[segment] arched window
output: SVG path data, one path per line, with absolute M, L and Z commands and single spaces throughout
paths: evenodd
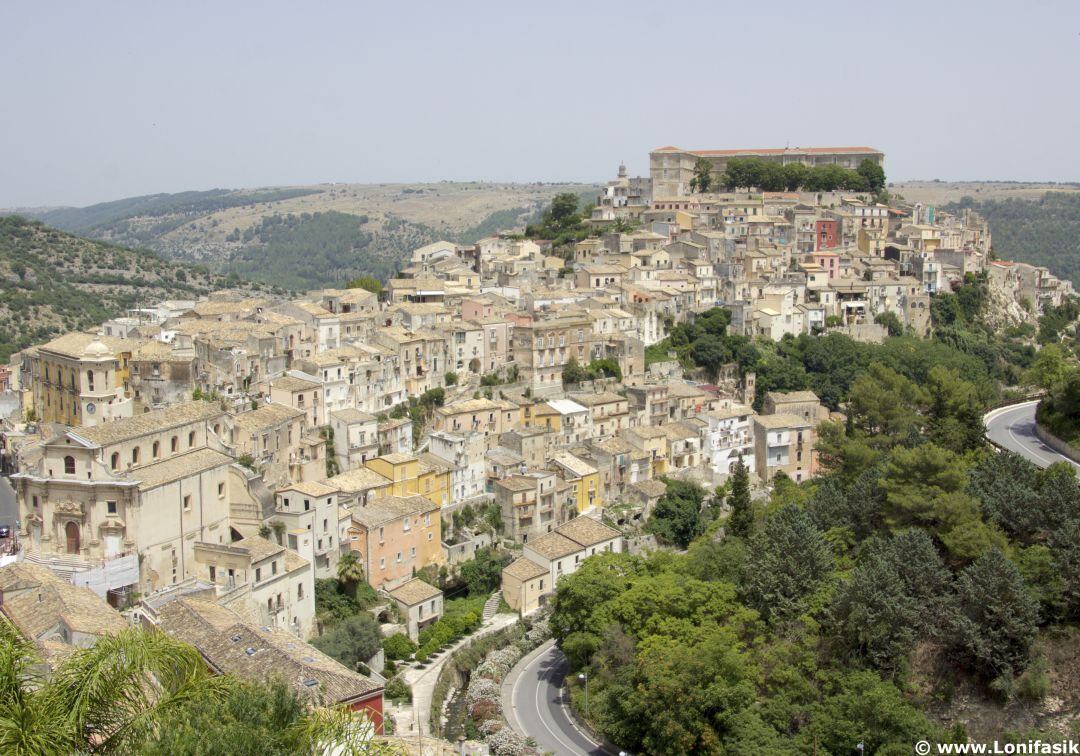
M 111 456 L 111 469 L 116 471 L 119 467 L 120 461 L 120 456 L 118 452 L 114 452 Z
M 152 455 L 154 459 L 160 458 L 160 444 L 158 441 L 154 441 L 152 447 Z
M 136 447 L 132 449 L 131 460 L 132 464 L 138 464 L 140 456 L 140 447 Z
M 94 372 L 90 369 L 87 374 L 88 380 L 88 387 L 89 391 L 94 391 Z
M 75 474 L 76 471 L 75 466 L 75 460 L 73 456 L 68 455 L 64 457 L 64 470 L 65 474 Z
M 172 436 L 170 444 L 170 449 L 172 453 L 178 453 L 178 447 L 179 441 L 177 436 Z
M 188 435 L 188 447 L 191 448 L 195 445 L 195 437 L 196 436 L 195 431 L 190 431 Z

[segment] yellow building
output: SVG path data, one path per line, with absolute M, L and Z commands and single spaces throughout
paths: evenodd
M 551 461 L 557 472 L 571 487 L 578 515 L 592 507 L 599 507 L 603 505 L 600 477 L 597 469 L 572 454 L 568 452 L 561 452 L 553 457 Z
M 413 455 L 401 453 L 393 453 L 365 461 L 366 467 L 384 477 L 390 481 L 389 495 L 403 497 L 418 494 L 423 496 L 433 503 L 443 507 L 449 502 L 450 486 L 450 474 L 448 469 L 427 460 L 422 460 Z
M 133 348 L 138 345 L 138 341 L 72 331 L 45 344 L 26 350 L 23 362 L 22 384 L 25 390 L 24 409 L 33 409 L 41 422 L 90 427 L 107 421 L 131 416 L 133 405 L 128 390 L 129 362 Z

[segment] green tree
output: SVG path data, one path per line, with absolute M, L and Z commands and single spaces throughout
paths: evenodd
M 474 558 L 463 563 L 459 570 L 459 575 L 468 587 L 469 596 L 487 596 L 500 586 L 502 570 L 509 562 L 508 556 L 503 557 L 490 548 L 482 548 L 477 550 Z
M 381 296 L 383 289 L 383 283 L 376 277 L 368 275 L 364 275 L 349 281 L 345 287 L 350 289 L 357 288 L 363 289 Z
M 748 470 L 740 455 L 733 468 L 731 478 L 731 492 L 726 502 L 731 509 L 731 513 L 728 523 L 728 529 L 732 535 L 744 538 L 749 537 L 753 529 L 754 520 Z
M 748 604 L 757 609 L 764 618 L 772 621 L 790 619 L 803 610 L 808 597 L 826 583 L 833 568 L 833 558 L 828 544 L 807 513 L 796 505 L 788 505 L 770 516 L 763 527 L 751 540 L 743 582 L 743 588 Z
M 690 186 L 691 192 L 707 193 L 713 187 L 712 166 L 709 160 L 705 158 L 698 158 L 695 163 L 693 170 L 693 175 L 690 181 Z
M 163 756 L 207 754 L 234 754 L 238 756 L 288 756 L 295 752 L 287 734 L 306 714 L 306 706 L 299 699 L 294 689 L 281 680 L 265 684 L 238 682 L 225 692 L 223 699 L 211 697 L 196 697 L 165 715 L 150 741 L 139 750 L 148 756 Z
M 564 385 L 571 385 L 580 383 L 589 379 L 589 373 L 586 368 L 582 367 L 575 357 L 572 355 L 564 366 L 562 374 L 562 380 Z
M 957 579 L 957 606 L 952 620 L 951 635 L 956 653 L 971 668 L 991 678 L 1018 672 L 1026 666 L 1037 627 L 1038 617 L 1037 604 L 1028 591 L 1021 573 L 996 547 L 987 552 L 964 570 Z
M 356 670 L 359 663 L 365 663 L 381 649 L 382 636 L 376 619 L 369 612 L 361 612 L 350 616 L 332 626 L 326 633 L 311 640 L 311 644 L 352 670 Z
M 579 199 L 577 195 L 572 193 L 560 193 L 553 198 L 550 209 L 550 221 L 557 225 L 567 222 L 577 212 Z
M 893 311 L 888 311 L 877 314 L 874 319 L 874 322 L 885 327 L 889 336 L 899 336 L 903 334 L 904 328 L 898 316 Z
M 355 598 L 357 594 L 357 587 L 366 579 L 362 562 L 357 552 L 350 549 L 341 554 L 337 567 L 337 578 L 347 593 Z
M 646 525 L 647 530 L 663 541 L 684 548 L 696 537 L 701 534 L 703 528 L 701 509 L 706 494 L 703 488 L 695 483 L 665 478 L 666 491 L 655 506 Z
M 1068 368 L 1063 351 L 1057 344 L 1047 344 L 1040 349 L 1032 365 L 1024 374 L 1024 380 L 1029 384 L 1034 385 L 1049 391 L 1062 383 L 1068 374 Z
M 859 164 L 856 170 L 863 179 L 868 190 L 876 193 L 884 189 L 886 181 L 886 177 L 883 169 L 878 162 L 869 158 L 865 158 Z
M 129 629 L 116 635 L 102 637 L 91 648 L 77 649 L 63 660 L 53 673 L 44 677 L 40 673 L 42 663 L 33 643 L 23 638 L 9 623 L 0 621 L 0 749 L 6 754 L 57 754 L 115 752 L 122 753 L 138 751 L 170 713 L 196 699 L 221 701 L 233 682 L 231 678 L 211 676 L 198 651 L 155 630 Z
M 951 586 L 951 579 L 930 539 L 924 531 L 910 530 L 893 538 L 874 540 L 869 546 L 848 580 L 838 588 L 830 614 L 834 618 L 837 635 L 849 654 L 862 657 L 879 669 L 890 673 L 899 670 L 917 641 L 935 633 L 946 615 L 945 609 Z

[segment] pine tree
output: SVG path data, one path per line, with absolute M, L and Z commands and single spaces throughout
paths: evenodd
M 749 477 L 748 470 L 740 456 L 733 469 L 731 483 L 731 491 L 727 501 L 731 511 L 727 529 L 730 534 L 744 538 L 749 537 L 753 529 L 754 519 L 749 484 Z

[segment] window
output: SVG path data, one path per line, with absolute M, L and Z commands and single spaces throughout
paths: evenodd
M 429 542 L 433 540 L 433 535 L 432 533 L 428 533 L 427 535 L 427 539 Z
M 173 453 L 178 453 L 179 441 L 177 436 L 172 436 L 170 443 L 170 451 Z
M 192 448 L 195 443 L 195 435 L 196 437 L 195 431 L 190 431 L 188 435 L 188 448 Z
M 38 508 L 39 504 L 38 496 L 33 494 L 32 499 L 32 504 L 33 508 Z
M 261 579 L 261 568 L 256 568 L 255 571 L 255 582 L 259 582 Z
M 216 582 L 216 566 L 212 565 L 209 568 L 209 579 L 212 583 Z
M 75 460 L 73 456 L 68 455 L 64 457 L 64 468 L 65 474 L 75 474 Z
M 132 449 L 131 456 L 131 460 L 132 464 L 138 464 L 140 456 L 140 448 L 136 447 Z
M 402 562 L 402 552 L 397 552 L 396 559 L 397 564 Z
M 219 500 L 225 498 L 225 483 L 219 482 L 217 487 Z
M 192 498 L 190 494 L 183 497 L 183 507 L 184 511 L 189 511 L 191 508 Z
M 408 517 L 406 517 L 403 522 L 403 532 L 409 532 L 410 530 L 410 523 Z
M 112 470 L 116 470 L 119 468 L 120 460 L 120 456 L 118 452 L 114 452 L 111 456 L 110 466 Z
M 416 549 L 415 547 L 411 547 L 410 551 L 410 555 L 413 559 L 414 558 L 416 557 Z
M 297 588 L 297 599 L 301 601 L 304 597 L 304 590 L 303 583 L 298 583 Z
M 117 514 L 117 501 L 107 501 L 107 513 L 111 515 Z
M 271 564 L 271 571 L 272 575 L 276 575 L 277 573 L 277 568 L 278 564 L 277 560 L 273 560 Z
M 379 561 L 379 565 L 380 569 L 385 569 L 385 557 L 381 557 Z
M 160 444 L 158 441 L 154 441 L 152 447 L 152 455 L 154 459 L 160 458 Z
M 384 543 L 384 528 L 380 526 L 379 531 L 379 542 L 380 544 Z

